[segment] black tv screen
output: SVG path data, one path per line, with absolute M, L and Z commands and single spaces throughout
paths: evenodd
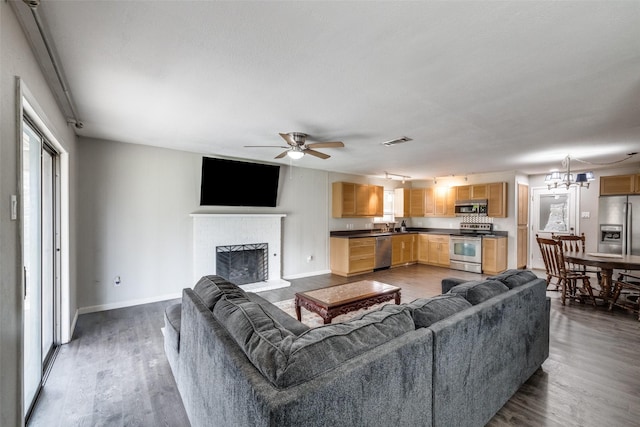
M 276 207 L 280 166 L 213 158 L 203 157 L 202 164 L 200 206 L 242 206 L 265 207 Z

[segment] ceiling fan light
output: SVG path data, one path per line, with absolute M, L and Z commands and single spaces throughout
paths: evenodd
M 291 150 L 287 152 L 287 156 L 294 160 L 296 160 L 300 159 L 304 156 L 304 152 L 295 150 Z

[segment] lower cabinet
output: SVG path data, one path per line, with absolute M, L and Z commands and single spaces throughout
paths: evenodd
M 332 273 L 342 276 L 347 276 L 369 272 L 373 271 L 375 263 L 375 238 L 338 238 L 332 237 L 330 240 L 330 267 Z
M 392 256 L 391 265 L 394 266 L 415 262 L 417 258 L 415 243 L 417 235 L 415 234 L 408 234 L 406 235 L 396 235 L 392 236 Z
M 507 247 L 507 237 L 490 237 L 492 238 L 484 237 L 482 243 L 482 268 L 483 274 L 491 275 L 501 273 L 507 269 L 507 260 L 508 256 Z
M 449 235 L 421 234 L 418 241 L 418 262 L 433 265 L 445 267 L 449 267 L 450 263 L 449 252 Z

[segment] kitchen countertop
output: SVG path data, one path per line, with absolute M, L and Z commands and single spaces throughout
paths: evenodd
M 434 234 L 457 235 L 461 235 L 460 230 L 458 229 L 421 228 L 410 227 L 404 232 L 399 231 L 389 232 L 384 232 L 373 230 L 360 230 L 338 231 L 330 231 L 330 237 L 345 238 L 360 238 L 386 236 L 413 234 Z M 466 236 L 480 236 L 497 238 L 502 237 L 508 237 L 508 231 L 499 231 L 495 230 L 490 234 L 481 234 L 465 233 Z

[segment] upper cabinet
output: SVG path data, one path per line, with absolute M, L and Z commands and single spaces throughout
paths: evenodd
M 425 189 L 421 188 L 416 189 L 410 189 L 410 210 L 409 212 L 411 217 L 419 217 L 424 216 L 425 212 Z
M 472 185 L 467 185 L 455 187 L 456 189 L 456 200 L 461 200 L 484 199 L 488 199 L 488 188 L 487 184 L 476 184 Z
M 332 186 L 332 216 L 337 218 L 356 217 L 366 217 L 383 216 L 383 197 L 384 191 L 382 186 L 378 186 L 343 182 L 334 182 Z
M 455 202 L 457 195 L 457 187 L 433 187 L 425 189 L 425 216 L 446 217 L 451 217 L 455 216 Z
M 496 183 L 487 184 L 487 216 L 497 218 L 502 218 L 507 217 L 507 182 L 500 182 Z
M 640 174 L 629 174 L 631 175 L 607 176 L 600 177 L 600 196 L 615 195 L 640 194 Z

